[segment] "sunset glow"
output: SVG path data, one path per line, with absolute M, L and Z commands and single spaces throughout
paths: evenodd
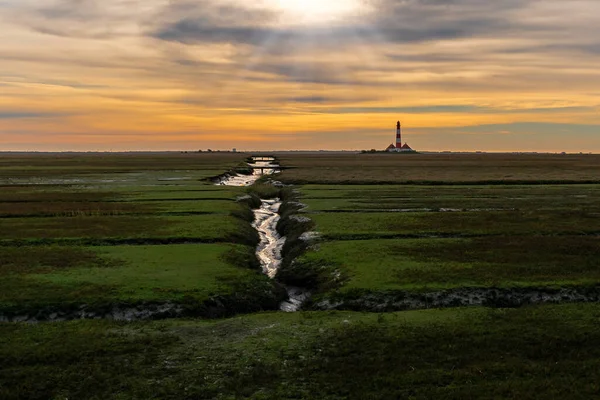
M 540 151 L 600 151 L 600 3 L 590 0 L 565 3 L 557 0 L 512 2 L 355 0 L 322 1 L 263 0 L 255 3 L 238 0 L 147 0 L 68 1 L 0 0 L 0 59 L 0 150 L 95 150 L 232 148 L 245 149 L 346 149 L 385 148 L 393 139 L 396 120 L 403 121 L 406 140 L 416 148 L 434 150 Z

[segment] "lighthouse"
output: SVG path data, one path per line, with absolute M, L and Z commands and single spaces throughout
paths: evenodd
M 406 143 L 402 144 L 402 127 L 400 121 L 398 121 L 396 127 L 396 144 L 390 144 L 386 150 L 384 151 L 389 152 L 406 152 L 417 153 Z

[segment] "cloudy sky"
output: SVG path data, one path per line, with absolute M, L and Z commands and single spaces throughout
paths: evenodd
M 551 151 L 600 152 L 600 0 L 77 0 L 0 0 L 0 150 L 80 150 L 277 149 L 359 149 L 384 148 L 395 139 L 395 121 L 401 119 L 409 145 L 424 150 Z

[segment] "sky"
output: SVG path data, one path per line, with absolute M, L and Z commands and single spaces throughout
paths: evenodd
M 0 151 L 90 151 L 218 149 L 259 150 L 340 149 L 384 149 L 395 140 L 396 121 L 401 119 L 405 140 L 415 149 L 437 151 L 489 151 L 600 152 L 600 0 L 587 0 L 97 0 L 0 0 Z

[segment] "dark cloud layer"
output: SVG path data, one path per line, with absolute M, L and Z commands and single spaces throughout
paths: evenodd
M 450 51 L 413 54 L 407 53 L 404 47 L 421 43 L 449 42 L 455 40 L 485 40 L 506 41 L 503 46 L 493 51 L 497 54 L 535 53 L 558 54 L 578 52 L 600 54 L 600 27 L 587 27 L 599 35 L 586 37 L 586 43 L 581 43 L 581 35 L 571 38 L 571 33 L 579 27 L 569 19 L 560 20 L 528 17 L 528 9 L 543 3 L 538 0 L 511 0 L 495 1 L 465 0 L 369 0 L 370 11 L 356 18 L 323 26 L 303 27 L 276 24 L 277 16 L 274 11 L 230 2 L 201 0 L 172 2 L 164 8 L 147 32 L 150 37 L 169 43 L 180 43 L 190 45 L 215 44 L 229 44 L 240 47 L 234 61 L 250 70 L 299 83 L 338 85 L 378 85 L 377 81 L 357 77 L 357 72 L 366 71 L 366 66 L 356 71 L 353 65 L 324 59 L 323 54 L 339 53 L 352 54 L 359 48 L 371 48 L 373 53 L 384 51 L 381 55 L 399 63 L 449 63 L 458 61 L 481 62 L 487 61 L 488 51 L 454 48 Z M 248 58 L 259 52 L 263 60 L 255 63 L 247 63 Z M 555 37 L 557 28 L 564 33 L 558 43 Z M 305 60 L 297 60 L 297 55 L 305 55 Z M 396 68 L 408 68 L 399 64 Z
M 349 18 L 346 22 L 333 24 L 323 27 L 314 27 L 308 30 L 301 26 L 291 28 L 268 25 L 277 18 L 272 11 L 239 5 L 224 7 L 213 1 L 179 2 L 168 5 L 163 13 L 163 21 L 151 32 L 152 36 L 164 40 L 188 43 L 221 42 L 262 45 L 270 38 L 275 38 L 285 46 L 291 41 L 299 41 L 325 39 L 340 46 L 354 45 L 357 40 L 373 39 L 376 33 L 378 40 L 384 40 L 390 43 L 408 43 L 447 39 L 466 38 L 504 33 L 509 34 L 543 29 L 545 28 L 519 24 L 510 19 L 512 14 L 527 5 L 527 1 L 506 0 L 501 2 L 488 2 L 477 0 L 455 0 L 449 1 L 415 0 L 402 1 L 386 0 L 373 0 L 371 4 L 371 11 L 359 19 Z

